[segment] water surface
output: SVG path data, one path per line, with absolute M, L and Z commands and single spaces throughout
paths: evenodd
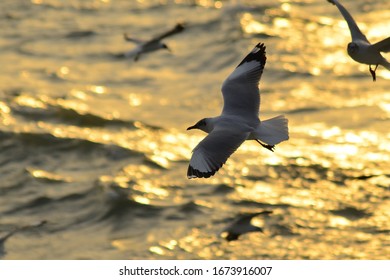
M 213 1 L 209 0 L 117 1 L 3 0 L 0 4 L 0 175 L 0 258 L 7 259 L 386 259 L 390 254 L 389 240 L 390 216 L 389 190 L 390 182 L 390 72 L 379 66 L 376 83 L 372 81 L 367 65 L 360 65 L 348 57 L 345 48 L 350 39 L 347 26 L 336 8 L 324 0 L 280 1 Z M 258 41 L 267 45 L 267 62 L 260 85 L 262 95 L 261 120 L 284 113 L 289 120 L 290 140 L 277 146 L 273 154 L 253 141 L 245 143 L 213 178 L 188 180 L 186 174 L 191 151 L 204 136 L 200 131 L 185 131 L 202 117 L 219 115 L 222 106 L 221 83 Z M 375 42 L 390 36 L 389 1 L 343 0 L 371 42 Z M 165 40 L 173 53 L 163 50 L 144 56 L 136 63 L 120 56 L 134 46 L 123 40 L 123 32 L 147 39 L 174 26 L 178 22 L 186 22 L 186 31 Z M 242 236 L 238 241 L 227 243 L 219 233 L 239 213 L 272 210 L 274 214 L 253 221 L 264 228 L 264 234 L 254 233 Z

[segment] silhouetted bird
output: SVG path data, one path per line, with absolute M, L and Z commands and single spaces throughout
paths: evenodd
M 124 40 L 132 42 L 138 45 L 131 51 L 125 53 L 124 56 L 128 58 L 134 58 L 134 62 L 138 60 L 142 54 L 154 51 L 161 49 L 165 49 L 170 50 L 166 44 L 161 41 L 161 40 L 165 38 L 181 32 L 184 30 L 184 26 L 182 23 L 178 23 L 174 28 L 166 32 L 147 41 L 131 38 L 128 34 L 124 34 Z
M 282 115 L 263 121 L 259 120 L 260 92 L 258 86 L 266 62 L 265 45 L 259 42 L 255 47 L 241 62 L 223 83 L 222 88 L 224 103 L 223 109 L 221 115 L 216 117 L 202 119 L 186 130 L 199 129 L 209 134 L 195 147 L 189 165 L 187 173 L 187 178 L 207 178 L 214 175 L 245 140 L 255 140 L 264 147 L 272 151 L 275 145 L 288 139 L 288 120 Z
M 247 214 L 242 214 L 237 218 L 228 226 L 221 232 L 226 233 L 225 240 L 230 241 L 236 240 L 238 239 L 240 235 L 251 232 L 263 232 L 263 229 L 259 227 L 252 225 L 251 222 L 252 218 L 253 218 L 260 215 L 267 215 L 272 213 L 272 211 L 265 210 L 265 211 Z
M 350 14 L 338 0 L 327 0 L 331 3 L 337 6 L 337 7 L 346 21 L 350 30 L 352 41 L 348 44 L 347 49 L 349 56 L 357 62 L 369 65 L 369 70 L 371 74 L 374 82 L 376 79 L 376 71 L 378 66 L 381 65 L 390 71 L 390 63 L 382 56 L 380 52 L 390 52 L 390 37 L 383 40 L 374 44 L 371 44 L 366 37 L 360 30 L 356 23 Z M 375 69 L 370 68 L 373 65 L 375 65 Z

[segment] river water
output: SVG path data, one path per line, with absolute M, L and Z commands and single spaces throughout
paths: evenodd
M 268 1 L 263 0 L 233 1 L 193 0 L 130 1 L 121 0 L 1 0 L 0 9 L 0 258 L 5 259 L 387 259 L 390 255 L 390 206 L 389 197 L 390 175 L 390 72 L 379 66 L 377 81 L 373 82 L 367 66 L 356 63 L 345 53 L 350 37 L 348 28 L 336 7 L 324 0 Z M 283 114 L 289 119 L 290 139 L 278 145 L 274 153 L 262 148 L 254 141 L 245 142 L 216 175 L 208 179 L 187 179 L 186 173 L 192 150 L 205 135 L 200 131 L 185 131 L 202 117 L 219 115 L 222 104 L 220 87 L 226 77 L 259 41 L 267 46 L 267 61 L 260 85 L 262 98 L 260 119 Z M 352 14 L 370 41 L 375 42 L 390 36 L 390 5 L 388 0 L 343 0 L 343 4 Z M 162 50 L 142 56 L 137 62 L 120 56 L 135 46 L 123 40 L 123 33 L 146 39 L 172 28 L 177 22 L 185 22 L 186 30 L 164 40 L 173 52 Z M 264 233 L 243 234 L 237 241 L 228 242 L 221 237 L 221 230 L 239 214 L 272 209 L 272 214 L 254 219 L 253 223 L 263 227 Z

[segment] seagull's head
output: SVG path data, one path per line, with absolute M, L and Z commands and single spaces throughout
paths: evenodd
M 356 42 L 352 42 L 348 44 L 347 48 L 348 54 L 353 54 L 357 52 L 358 52 L 359 48 L 358 44 L 354 43 Z
M 207 133 L 211 132 L 211 131 L 213 127 L 212 123 L 211 118 L 204 118 L 199 121 L 194 125 L 187 128 L 187 130 L 196 129 L 198 129 L 203 131 Z

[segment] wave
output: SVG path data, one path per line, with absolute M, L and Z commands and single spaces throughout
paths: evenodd
M 232 204 L 234 205 L 250 207 L 253 207 L 261 209 L 268 209 L 281 208 L 286 209 L 284 208 L 294 207 L 294 206 L 289 204 L 283 203 L 279 203 L 275 204 L 258 202 L 255 201 L 242 199 L 243 200 L 238 201 L 234 201 Z
M 86 139 L 63 137 L 57 137 L 52 134 L 48 133 L 21 132 L 4 131 L 0 131 L 0 139 L 4 140 L 11 139 L 15 142 L 9 145 L 7 149 L 11 149 L 11 147 L 18 146 L 21 144 L 24 146 L 40 146 L 44 148 L 47 148 L 51 146 L 55 146 L 63 150 L 67 150 L 71 149 L 75 150 L 80 149 L 87 149 L 91 148 L 96 149 L 96 148 L 111 149 L 114 147 L 121 150 L 121 152 L 127 153 L 131 155 L 137 154 L 138 155 L 144 155 L 138 152 L 121 147 L 120 146 L 108 145 L 102 143 L 94 142 Z
M 89 113 L 81 113 L 76 110 L 71 108 L 67 108 L 57 105 L 50 105 L 44 109 L 39 108 L 35 108 L 23 106 L 12 106 L 12 112 L 17 115 L 24 117 L 29 120 L 39 121 L 56 122 L 65 123 L 79 126 L 84 127 L 93 127 L 114 126 L 118 125 L 122 126 L 126 126 L 128 128 L 136 128 L 135 124 L 134 126 L 135 121 L 127 121 L 113 118 L 111 119 Z
M 335 215 L 341 216 L 348 219 L 353 221 L 372 216 L 372 214 L 367 211 L 362 209 L 358 209 L 352 206 L 348 206 L 340 209 L 334 210 L 330 210 L 331 213 Z

